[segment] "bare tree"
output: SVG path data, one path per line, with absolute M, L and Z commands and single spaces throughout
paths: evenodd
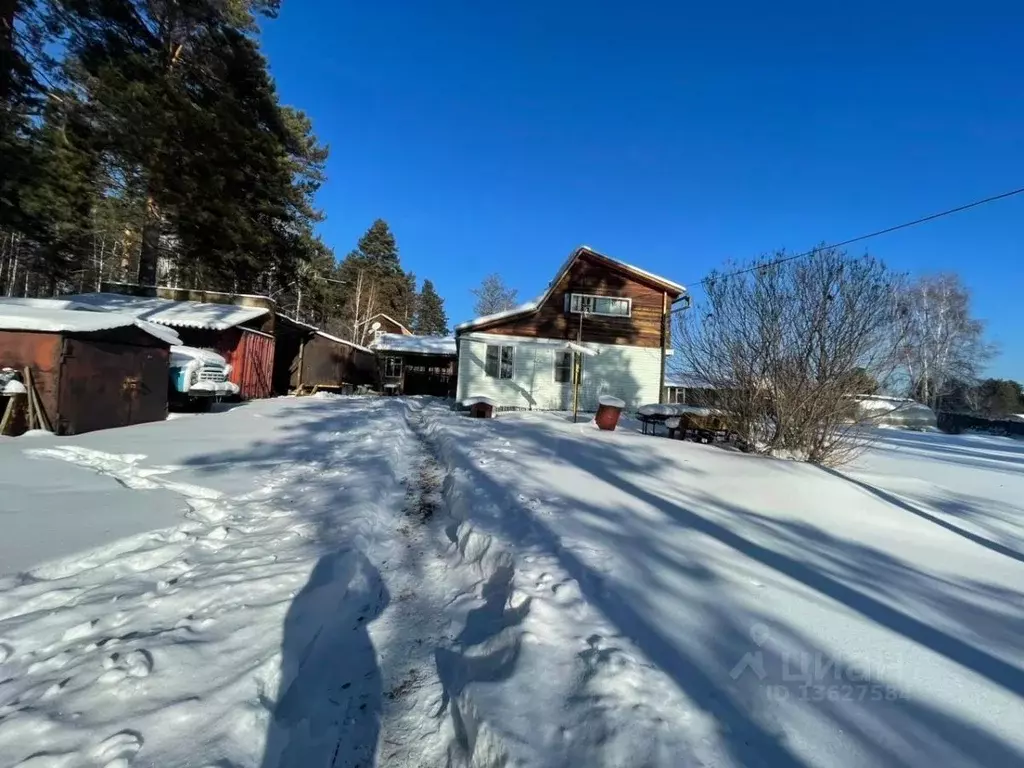
M 750 450 L 805 459 L 814 463 L 835 464 L 851 458 L 861 444 L 853 398 L 867 379 L 884 388 L 897 376 L 902 346 L 897 298 L 900 280 L 872 257 L 852 258 L 837 249 L 821 249 L 808 258 L 777 263 L 784 253 L 755 262 L 747 271 L 711 275 L 705 282 L 706 302 L 677 317 L 674 341 L 681 363 L 714 390 L 717 403 Z
M 975 383 L 982 366 L 995 350 L 983 340 L 984 324 L 971 316 L 969 291 L 957 274 L 945 273 L 921 277 L 900 293 L 900 309 L 906 325 L 905 341 L 902 352 L 909 381 L 910 394 L 935 410 L 939 408 L 943 399 L 961 382 Z
M 366 270 L 360 270 L 357 274 L 355 286 L 352 297 L 352 304 L 353 308 L 351 338 L 355 343 L 364 344 L 372 340 L 373 331 L 368 321 L 378 312 L 376 297 L 376 283 Z
M 499 274 L 495 273 L 486 276 L 479 287 L 470 291 L 476 298 L 474 310 L 478 317 L 488 315 L 511 309 L 517 305 L 517 290 L 507 286 Z

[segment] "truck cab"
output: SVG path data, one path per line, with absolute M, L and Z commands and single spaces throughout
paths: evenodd
M 169 397 L 171 405 L 190 410 L 208 411 L 212 403 L 239 394 L 239 387 L 228 380 L 232 368 L 221 355 L 211 350 L 185 346 L 175 345 L 170 348 L 169 380 Z

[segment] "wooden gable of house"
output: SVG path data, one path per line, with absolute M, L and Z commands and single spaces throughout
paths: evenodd
M 680 295 L 679 291 L 671 291 L 654 279 L 650 279 L 598 254 L 583 250 L 570 265 L 538 308 L 530 312 L 499 319 L 473 327 L 473 332 L 544 338 L 581 340 L 589 342 L 661 348 L 665 340 L 663 336 L 663 319 L 667 314 L 669 304 Z M 630 317 L 617 317 L 593 314 L 583 315 L 569 312 L 569 296 L 573 293 L 631 299 Z

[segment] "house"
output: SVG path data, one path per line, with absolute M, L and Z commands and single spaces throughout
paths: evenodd
M 120 290 L 136 290 L 158 295 L 134 295 L 126 293 L 90 293 L 62 297 L 70 301 L 104 311 L 127 314 L 142 320 L 173 328 L 185 345 L 214 350 L 223 356 L 231 366 L 229 380 L 239 386 L 239 395 L 244 399 L 264 398 L 273 395 L 274 326 L 274 302 L 268 298 L 175 289 L 146 289 L 135 286 L 115 286 Z
M 481 395 L 495 400 L 501 408 L 560 410 L 573 408 L 575 370 L 580 366 L 579 409 L 596 411 L 599 396 L 609 394 L 625 401 L 628 408 L 661 401 L 666 354 L 669 347 L 669 318 L 672 305 L 686 294 L 683 286 L 583 246 L 573 251 L 540 297 L 519 307 L 459 325 L 455 330 L 458 344 L 458 401 Z
M 389 394 L 454 396 L 456 390 L 457 368 L 456 342 L 454 337 L 437 337 L 399 334 L 382 334 L 369 345 L 377 353 L 379 380 L 383 391 Z
M 413 335 L 412 331 L 399 321 L 384 313 L 378 313 L 357 324 L 361 331 L 360 340 L 367 342 L 375 340 L 384 334 Z
M 48 423 L 58 435 L 74 435 L 95 430 L 163 420 L 167 413 L 170 346 L 178 340 L 168 329 L 142 322 L 129 315 L 78 310 L 68 302 L 40 299 L 0 301 L 0 368 L 31 369 L 34 388 Z
M 693 373 L 677 372 L 667 372 L 664 381 L 664 402 L 670 404 L 705 406 L 715 407 L 720 403 L 720 390 L 713 384 Z
M 279 314 L 276 319 L 273 387 L 275 394 L 284 394 L 307 387 L 374 386 L 377 380 L 377 362 L 373 351 L 368 348 L 326 333 L 313 326 Z

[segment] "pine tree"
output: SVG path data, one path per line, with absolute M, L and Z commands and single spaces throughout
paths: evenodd
M 414 275 L 403 270 L 400 263 L 396 241 L 386 222 L 378 218 L 358 241 L 358 247 L 344 258 L 338 268 L 338 279 L 344 283 L 346 293 L 341 312 L 341 324 L 347 330 L 344 335 L 360 344 L 369 340 L 365 322 L 374 315 L 382 312 L 408 326 L 413 323 L 416 305 L 416 280 Z
M 443 299 L 439 296 L 431 280 L 424 280 L 421 292 L 418 297 L 416 314 L 413 329 L 415 333 L 432 336 L 443 336 L 449 334 L 448 319 L 445 313 Z
M 299 267 L 334 270 L 333 256 L 324 260 L 312 226 L 323 218 L 312 202 L 323 180 L 327 150 L 316 141 L 308 116 L 281 105 L 259 44 L 257 18 L 276 16 L 278 0 L 193 0 L 171 3 L 162 0 L 0 0 L 0 243 L 0 284 L 6 289 L 17 274 L 20 293 L 48 286 L 95 288 L 105 278 L 157 283 L 157 260 L 176 286 L 281 294 L 291 288 Z
M 97 141 L 103 156 L 111 159 L 113 177 L 143 198 L 139 282 L 155 283 L 158 256 L 169 257 L 194 285 L 238 290 L 255 284 L 273 269 L 279 281 L 288 282 L 318 214 L 310 204 L 320 182 L 326 151 L 313 140 L 309 123 L 303 114 L 281 107 L 264 58 L 253 35 L 256 15 L 273 15 L 277 2 L 197 0 L 186 4 L 149 0 L 80 0 L 80 14 L 68 26 L 69 77 L 85 92 L 94 112 Z
M 33 238 L 36 256 L 35 267 L 43 279 L 39 286 L 48 293 L 54 293 L 58 280 L 69 278 L 86 261 L 93 224 L 92 216 L 98 160 L 87 145 L 87 129 L 82 123 L 79 106 L 70 96 L 47 105 L 41 122 L 33 137 L 36 160 L 35 174 L 21 186 L 20 199 L 23 214 L 32 224 L 26 228 Z
M 357 243 L 358 251 L 367 261 L 371 265 L 383 274 L 398 273 L 401 269 L 397 244 L 387 222 L 382 219 L 376 219 Z
M 517 305 L 517 290 L 507 287 L 499 274 L 495 273 L 485 277 L 480 286 L 470 291 L 476 298 L 474 309 L 478 317 L 508 310 Z

